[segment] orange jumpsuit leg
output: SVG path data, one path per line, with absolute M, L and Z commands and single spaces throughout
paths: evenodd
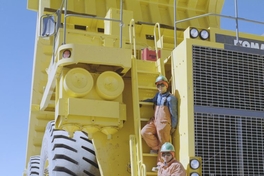
M 156 123 L 157 135 L 158 137 L 160 142 L 160 146 L 161 146 L 166 142 L 170 142 L 170 133 L 171 127 L 170 123 L 169 123 L 165 121 L 166 122 L 156 122 L 155 125 Z
M 161 155 L 160 148 L 165 142 L 170 142 L 170 133 L 171 127 L 170 122 L 169 124 L 166 120 L 165 122 L 156 122 L 157 135 L 160 142 L 159 150 L 157 159 L 157 163 L 162 162 L 163 162 L 162 159 Z
M 143 138 L 149 147 L 153 150 L 159 150 L 160 146 L 160 143 L 157 137 L 157 134 L 156 127 L 153 121 L 149 123 L 144 126 L 141 131 L 141 134 Z

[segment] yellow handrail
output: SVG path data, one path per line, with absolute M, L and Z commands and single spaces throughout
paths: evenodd
M 160 25 L 159 23 L 156 23 L 154 27 L 154 40 L 156 55 L 156 56 L 158 60 L 158 55 L 157 42 L 156 31 L 156 27 L 158 29 L 158 33 L 160 41 L 161 46 L 160 44 L 161 50 L 163 47 L 163 42 L 161 40 Z
M 144 165 L 141 161 L 140 166 L 141 176 L 146 176 L 146 168 L 145 163 Z
M 134 19 L 131 19 L 129 27 L 129 36 L 130 44 L 132 45 L 133 43 L 133 48 L 134 52 L 133 53 L 135 59 L 136 57 L 136 45 L 135 30 L 135 24 Z
M 130 160 L 131 170 L 131 174 L 132 176 L 136 176 L 137 170 L 137 166 L 138 168 L 136 159 L 137 153 L 136 149 L 135 145 L 136 147 L 135 137 L 134 135 L 130 135 L 129 146 L 130 144 Z

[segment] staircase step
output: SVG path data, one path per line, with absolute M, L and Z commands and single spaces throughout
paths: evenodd
M 157 154 L 148 153 L 144 153 L 141 155 L 148 157 L 157 157 L 159 155 Z
M 157 176 L 157 172 L 146 172 L 146 175 L 149 176 Z
M 144 122 L 147 122 L 151 119 L 147 118 L 140 118 L 140 120 Z
M 153 75 L 157 76 L 161 74 L 160 73 L 155 71 L 139 70 L 137 72 L 140 74 L 146 74 Z
M 132 100 L 138 102 L 134 105 L 139 106 L 139 108 L 135 108 L 134 113 L 138 116 L 135 119 L 135 125 L 140 128 L 146 124 L 150 119 L 153 115 L 153 102 L 142 102 L 141 100 L 152 98 L 156 95 L 157 91 L 157 87 L 155 85 L 156 78 L 161 74 L 160 72 L 165 70 L 164 65 L 160 61 L 154 62 L 156 61 L 148 61 L 136 59 L 133 59 L 133 64 L 134 66 L 131 73 L 133 79 L 132 86 L 133 95 L 135 95 Z M 146 176 L 157 176 L 157 172 L 152 172 L 152 167 L 156 166 L 157 158 L 158 154 L 149 153 L 150 148 L 146 144 L 143 140 L 141 135 L 137 136 L 136 135 L 135 139 L 143 141 L 140 145 L 140 143 L 136 146 L 141 148 L 140 153 L 133 152 L 138 155 L 134 158 L 138 163 L 142 162 L 145 166 Z M 138 167 L 139 171 L 141 169 Z M 136 148 L 136 147 L 132 148 L 132 149 Z
M 136 60 L 137 68 L 137 72 L 140 71 L 155 72 L 157 72 L 157 66 L 156 62 L 152 61 L 138 60 Z
M 157 88 L 153 86 L 154 87 L 146 86 L 138 86 L 139 89 L 146 89 L 157 90 Z
M 139 104 L 142 105 L 147 105 L 152 106 L 154 104 L 151 102 L 144 102 L 140 101 Z

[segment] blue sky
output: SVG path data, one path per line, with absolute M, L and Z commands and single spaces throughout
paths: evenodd
M 33 60 L 35 36 L 36 19 L 37 13 L 26 9 L 27 0 L 0 0 L 1 4 L 0 9 L 0 14 L 1 18 L 0 27 L 1 40 L 0 45 L 1 59 L 1 65 L 0 74 L 2 80 L 0 84 L 0 118 L 2 122 L 0 129 L 1 144 L 0 147 L 0 175 L 5 176 L 21 176 L 24 169 L 25 163 L 26 148 L 28 124 L 30 98 Z M 264 21 L 264 14 L 263 10 L 264 4 L 264 0 L 237 0 L 239 9 L 238 13 L 240 17 L 255 20 Z M 264 33 L 264 25 L 253 25 L 249 23 L 245 23 L 239 22 L 239 31 L 257 34 L 260 35 Z M 231 16 L 235 16 L 234 0 L 226 0 L 225 4 L 223 8 L 222 14 Z M 235 30 L 235 23 L 231 20 L 224 20 L 222 23 L 222 28 L 231 30 Z

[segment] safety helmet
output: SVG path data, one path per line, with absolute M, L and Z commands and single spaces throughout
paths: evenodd
M 174 146 L 170 143 L 169 142 L 165 142 L 162 146 L 160 152 L 175 152 Z
M 162 75 L 161 75 L 157 77 L 155 83 L 156 84 L 159 82 L 163 81 L 168 83 L 168 81 L 166 77 Z

